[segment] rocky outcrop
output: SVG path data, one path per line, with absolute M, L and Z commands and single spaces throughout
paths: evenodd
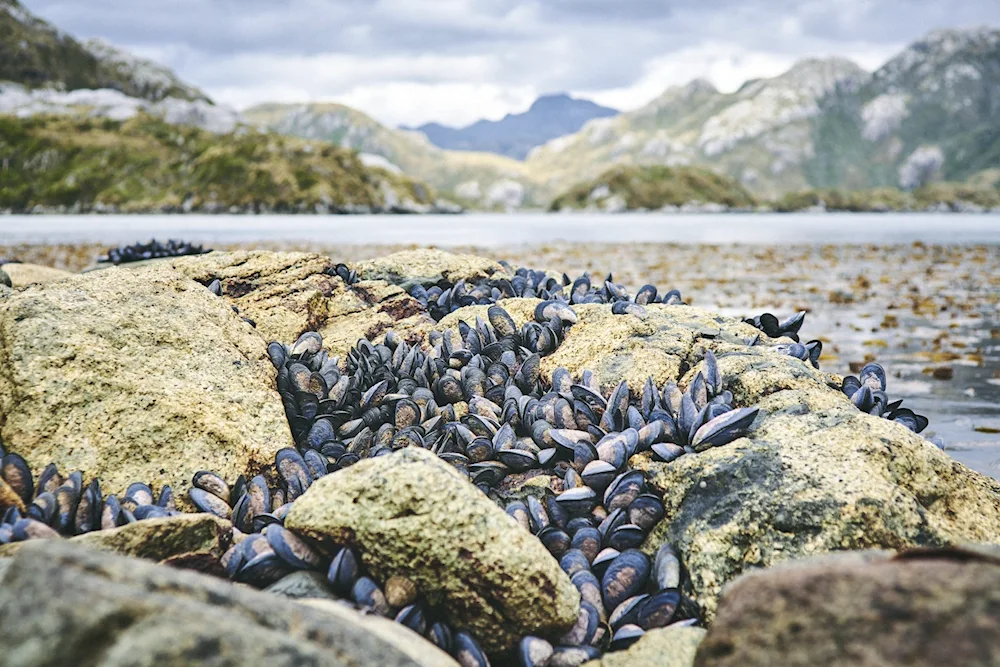
M 1000 663 L 1000 615 L 1000 552 L 989 554 L 934 552 L 911 558 L 893 559 L 886 555 L 847 554 L 800 561 L 737 579 L 725 591 L 716 620 L 698 651 L 695 664 L 707 667 L 786 665 L 790 667 L 820 665 L 884 666 L 993 665 Z
M 665 494 L 666 517 L 646 542 L 650 551 L 665 541 L 679 546 L 690 575 L 690 590 L 711 618 L 722 586 L 749 568 L 767 567 L 792 558 L 838 550 L 932 546 L 969 541 L 1000 541 L 1000 484 L 961 465 L 932 444 L 898 424 L 860 412 L 837 390 L 827 385 L 827 377 L 798 360 L 764 348 L 734 348 L 720 341 L 714 343 L 725 382 L 740 405 L 758 405 L 764 414 L 749 437 L 665 464 L 634 462 L 647 470 L 652 484 Z
M 418 284 L 427 287 L 443 281 L 454 283 L 463 280 L 472 282 L 499 274 L 506 274 L 505 269 L 495 261 L 474 255 L 450 253 L 431 248 L 421 248 L 413 250 L 398 252 L 393 254 L 359 263 L 356 268 L 359 278 L 367 280 L 383 280 L 401 287 L 406 290 Z
M 694 663 L 696 652 L 705 635 L 705 629 L 696 627 L 666 627 L 649 631 L 635 644 L 627 650 L 605 654 L 600 661 L 587 662 L 585 667 L 691 667 Z
M 394 326 L 416 333 L 430 325 L 431 321 L 419 304 L 399 287 L 380 280 L 364 280 L 349 286 L 334 273 L 335 263 L 329 258 L 318 254 L 251 251 L 214 252 L 203 255 L 158 261 L 143 272 L 168 267 L 206 286 L 216 279 L 220 280 L 224 298 L 237 307 L 242 315 L 255 321 L 258 330 L 268 341 L 275 340 L 290 344 L 304 331 L 317 331 L 323 335 L 325 345 L 332 355 L 343 355 L 363 337 L 373 339 Z
M 296 503 L 285 521 L 288 528 L 311 538 L 356 546 L 366 567 L 382 582 L 393 576 L 404 576 L 414 582 L 422 595 L 443 607 L 454 623 L 469 628 L 489 652 L 509 649 L 525 634 L 556 635 L 571 628 L 579 612 L 579 593 L 542 544 L 493 503 L 456 470 L 426 449 L 408 448 L 390 455 L 369 459 L 316 481 Z
M 651 553 L 665 541 L 677 546 L 690 575 L 687 589 L 712 619 L 721 587 L 749 568 L 767 567 L 791 558 L 845 549 L 896 548 L 1000 540 L 1000 483 L 966 469 L 932 444 L 898 424 L 859 412 L 838 389 L 840 381 L 770 347 L 776 340 L 748 348 L 746 341 L 760 332 L 745 323 L 690 306 L 647 306 L 648 316 L 613 315 L 608 305 L 574 305 L 578 318 L 555 353 L 542 359 L 543 376 L 562 365 L 577 377 L 585 369 L 593 370 L 606 396 L 621 380 L 627 381 L 635 397 L 648 376 L 660 386 L 673 379 L 685 387 L 699 369 L 706 349 L 713 350 L 736 406 L 760 406 L 762 413 L 749 437 L 665 464 L 652 462 L 647 453 L 633 458 L 632 464 L 647 471 L 651 483 L 663 494 L 667 513 L 644 547 Z M 536 299 L 513 299 L 502 302 L 518 325 L 531 318 Z M 439 322 L 439 327 L 454 326 L 460 318 L 469 323 L 486 314 L 485 306 L 458 310 Z
M 57 539 L 29 543 L 14 556 L 0 577 L 0 622 L 5 640 L 0 664 L 33 667 L 84 663 L 96 667 L 139 667 L 194 663 L 230 666 L 261 664 L 284 666 L 308 665 L 336 667 L 361 664 L 451 666 L 456 664 L 447 655 L 402 626 L 337 605 L 322 610 L 239 587 L 202 575 L 166 568 L 139 560 L 92 551 Z
M 280 399 L 275 389 L 275 372 L 266 354 L 266 341 L 210 291 L 170 270 L 140 273 L 121 269 L 109 269 L 19 290 L 0 302 L 0 434 L 7 450 L 22 455 L 36 474 L 52 461 L 65 471 L 81 470 L 86 480 L 99 476 L 104 493 L 123 494 L 130 483 L 142 480 L 157 489 L 169 483 L 183 505 L 193 472 L 203 469 L 215 470 L 227 479 L 259 471 L 272 463 L 278 449 L 293 445 Z
M 114 529 L 91 532 L 71 538 L 70 542 L 87 548 L 140 558 L 180 568 L 197 570 L 219 575 L 224 574 L 219 560 L 232 543 L 232 523 L 208 514 L 198 513 L 151 519 L 128 524 Z M 12 555 L 25 546 L 29 542 L 16 542 L 0 546 L 0 557 Z
M 12 287 L 16 288 L 38 283 L 46 283 L 69 277 L 74 274 L 69 272 L 42 265 L 19 263 L 6 263 L 2 265 L 2 269 L 11 279 Z

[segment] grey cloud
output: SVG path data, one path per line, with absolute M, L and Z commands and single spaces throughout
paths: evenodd
M 851 49 L 877 52 L 915 40 L 933 28 L 977 24 L 1000 24 L 1000 3 L 990 0 L 973 1 L 905 0 L 285 0 L 22 0 L 28 8 L 70 33 L 83 37 L 100 36 L 124 47 L 160 56 L 185 78 L 210 90 L 252 84 L 255 90 L 282 86 L 284 77 L 274 67 L 255 72 L 255 64 L 268 57 L 293 67 L 330 53 L 368 61 L 436 56 L 444 63 L 437 69 L 359 69 L 359 76 L 371 77 L 365 83 L 396 82 L 491 84 L 505 88 L 532 86 L 540 92 L 570 90 L 606 90 L 626 88 L 641 80 L 648 62 L 705 44 L 736 44 L 747 51 L 768 53 L 791 59 L 814 53 L 832 54 Z M 474 71 L 447 65 L 465 58 L 490 63 Z M 344 94 L 346 90 L 309 91 L 326 97 Z M 336 80 L 355 86 L 348 71 Z

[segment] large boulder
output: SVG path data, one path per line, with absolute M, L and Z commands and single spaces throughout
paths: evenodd
M 222 287 L 223 297 L 239 309 L 240 314 L 253 320 L 258 330 L 268 341 L 275 340 L 290 344 L 306 331 L 317 331 L 323 335 L 325 347 L 334 355 L 343 355 L 362 338 L 373 339 L 394 326 L 418 332 L 432 323 L 418 302 L 397 286 L 381 280 L 364 280 L 349 286 L 335 274 L 335 264 L 330 258 L 317 254 L 292 252 L 237 251 L 233 252 L 213 252 L 202 255 L 160 260 L 138 271 L 155 271 L 166 266 L 204 285 L 218 279 Z
M 824 376 L 801 361 L 766 348 L 734 348 L 722 343 L 715 345 L 726 384 L 741 405 L 759 405 L 763 414 L 747 438 L 666 464 L 633 459 L 646 470 L 653 486 L 664 494 L 666 516 L 645 543 L 650 552 L 666 541 L 679 548 L 688 571 L 690 591 L 712 618 L 722 586 L 749 568 L 766 567 L 789 559 L 837 550 L 885 549 L 1000 540 L 1000 483 L 963 467 L 925 439 L 894 422 L 859 412 Z
M 222 666 L 254 665 L 335 667 L 364 664 L 395 666 L 455 666 L 450 657 L 403 626 L 338 605 L 320 610 L 272 595 L 238 587 L 204 575 L 159 566 L 141 560 L 93 551 L 61 540 L 37 540 L 20 549 L 0 574 L 0 622 L 4 641 L 0 664 L 37 667 L 76 664 L 98 667 L 149 667 L 166 665 L 207 664 Z
M 359 263 L 356 267 L 358 277 L 364 280 L 381 280 L 397 285 L 407 290 L 416 285 L 427 287 L 441 282 L 456 283 L 461 280 L 473 282 L 486 278 L 509 275 L 503 267 L 493 260 L 473 255 L 451 253 L 432 248 L 420 248 L 396 253 Z
M 707 667 L 785 665 L 789 667 L 819 665 L 884 666 L 995 665 L 1000 663 L 1000 556 L 945 552 L 921 554 L 919 558 L 890 559 L 887 555 L 848 554 L 807 559 L 739 578 L 725 590 L 716 620 L 697 652 L 695 664 Z
M 452 467 L 427 450 L 410 447 L 386 456 L 368 459 L 318 480 L 298 499 L 285 521 L 286 527 L 314 539 L 356 546 L 365 565 L 382 581 L 398 575 L 410 579 L 433 604 L 441 604 L 454 623 L 470 628 L 488 652 L 509 649 L 524 634 L 557 635 L 569 629 L 578 617 L 579 593 L 555 560 L 541 544 Z
M 17 288 L 33 284 L 52 282 L 72 276 L 70 272 L 41 265 L 25 263 L 7 263 L 2 265 L 2 269 L 10 278 L 12 287 Z
M 170 483 L 182 504 L 193 473 L 202 469 L 214 470 L 227 479 L 258 472 L 272 464 L 277 450 L 293 445 L 283 407 L 275 386 L 275 371 L 266 354 L 266 340 L 231 311 L 230 306 L 201 286 L 167 269 L 141 273 L 114 268 L 25 288 L 0 300 L 0 416 L 0 435 L 6 448 L 23 456 L 36 474 L 52 461 L 63 471 L 83 470 L 85 479 L 100 477 L 104 493 L 122 494 L 130 483 L 141 480 L 158 488 Z
M 113 529 L 90 532 L 69 539 L 71 543 L 93 549 L 146 559 L 163 564 L 220 575 L 225 574 L 219 560 L 232 543 L 232 526 L 230 522 L 206 513 L 182 513 L 171 517 L 157 518 L 132 523 Z M 0 546 L 0 557 L 10 556 L 26 546 L 30 542 L 15 542 Z

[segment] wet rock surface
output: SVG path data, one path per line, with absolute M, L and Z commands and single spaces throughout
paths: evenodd
M 364 664 L 397 665 L 455 665 L 448 656 L 403 627 L 344 608 L 319 609 L 258 592 L 244 590 L 209 577 L 95 551 L 60 541 L 38 541 L 19 551 L 0 574 L 0 622 L 5 642 L 0 664 L 32 667 L 77 664 L 111 667 L 201 663 L 234 667 L 247 664 L 336 666 Z
M 171 484 L 179 495 L 190 486 L 191 474 L 206 467 L 234 476 L 261 470 L 290 439 L 280 400 L 273 388 L 274 370 L 267 358 L 265 340 L 211 292 L 171 271 L 141 274 L 122 269 L 110 269 L 21 290 L 0 301 L 0 411 L 4 418 L 0 430 L 5 448 L 24 457 L 35 474 L 53 461 L 64 469 L 83 471 L 85 478 L 99 477 L 106 492 L 122 494 L 137 479 L 154 485 Z
M 425 450 L 410 448 L 390 455 L 364 461 L 318 481 L 296 502 L 285 523 L 291 529 L 310 537 L 357 545 L 364 563 L 383 580 L 400 574 L 414 581 L 421 593 L 440 603 L 458 625 L 471 628 L 489 652 L 510 648 L 522 633 L 559 634 L 575 623 L 579 609 L 579 593 L 542 545 L 450 466 Z
M 991 556 L 942 551 L 894 559 L 876 555 L 865 558 L 855 554 L 807 559 L 738 579 L 724 593 L 718 616 L 698 650 L 695 664 L 699 666 L 810 665 L 994 665 L 1000 661 L 1000 644 L 997 640 L 1000 602 L 1000 551 Z

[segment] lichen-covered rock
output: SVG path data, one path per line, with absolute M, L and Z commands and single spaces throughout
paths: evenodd
M 323 336 L 325 347 L 334 355 L 343 356 L 361 338 L 373 339 L 396 325 L 404 331 L 418 332 L 432 323 L 417 301 L 398 286 L 376 280 L 364 280 L 349 286 L 334 273 L 335 261 L 318 254 L 290 252 L 239 251 L 234 252 L 213 252 L 202 255 L 161 260 L 139 271 L 155 271 L 164 267 L 171 268 L 204 285 L 220 279 L 224 298 L 237 307 L 242 315 L 255 321 L 258 330 L 268 341 L 275 340 L 290 344 L 306 331 L 317 331 Z
M 358 277 L 364 280 L 382 280 L 399 286 L 406 290 L 418 284 L 427 287 L 443 281 L 455 283 L 462 279 L 472 282 L 497 275 L 507 275 L 506 270 L 494 260 L 472 255 L 451 253 L 432 248 L 420 248 L 400 252 L 359 263 L 356 267 Z
M 696 652 L 705 635 L 705 629 L 696 627 L 666 627 L 649 631 L 635 644 L 626 650 L 605 654 L 600 660 L 586 663 L 585 667 L 691 667 L 694 663 Z
M 739 405 L 758 405 L 763 411 L 749 437 L 665 464 L 633 459 L 648 472 L 651 483 L 664 494 L 665 516 L 644 547 L 651 551 L 666 541 L 678 546 L 690 575 L 690 592 L 712 618 L 722 586 L 750 568 L 767 567 L 788 559 L 838 550 L 898 548 L 1000 540 L 1000 483 L 963 467 L 929 442 L 894 422 L 861 413 L 819 373 L 798 360 L 761 347 L 727 350 L 724 343 L 715 344 L 726 387 L 733 391 Z
M 459 472 L 427 450 L 410 447 L 386 456 L 368 459 L 318 480 L 298 499 L 285 521 L 286 527 L 313 538 L 356 545 L 366 566 L 382 581 L 396 574 L 410 579 L 433 604 L 442 604 L 454 623 L 470 628 L 489 652 L 509 649 L 522 634 L 557 635 L 572 626 L 578 615 L 579 594 L 555 560 L 538 541 L 464 478 Z
M 2 265 L 2 269 L 10 278 L 12 287 L 17 288 L 33 284 L 50 282 L 73 276 L 70 272 L 41 265 L 26 263 L 7 263 Z
M 4 643 L 0 664 L 27 667 L 85 664 L 95 667 L 159 667 L 163 665 L 209 664 L 223 667 L 251 665 L 336 667 L 372 664 L 392 666 L 455 666 L 454 660 L 403 626 L 384 619 L 367 617 L 346 608 L 320 610 L 272 595 L 234 586 L 215 578 L 156 565 L 140 560 L 86 549 L 63 540 L 37 540 L 17 552 L 0 576 L 0 617 Z
M 81 470 L 86 480 L 99 476 L 104 493 L 122 494 L 130 483 L 143 480 L 158 490 L 165 482 L 172 485 L 179 502 L 184 503 L 192 475 L 200 469 L 214 470 L 229 480 L 273 464 L 277 450 L 293 444 L 280 398 L 275 389 L 275 371 L 266 354 L 266 340 L 234 314 L 228 305 L 197 284 L 165 268 L 156 273 L 109 269 L 18 290 L 0 301 L 0 410 L 3 417 L 0 434 L 6 448 L 23 456 L 36 474 L 52 461 L 65 471 Z
M 91 532 L 71 538 L 69 542 L 93 549 L 151 560 L 162 564 L 220 575 L 224 574 L 220 561 L 221 556 L 232 545 L 232 523 L 204 513 L 192 514 L 187 513 L 169 517 L 150 519 L 125 525 L 114 529 Z M 0 546 L 0 556 L 10 556 L 26 546 L 29 542 L 16 542 Z
M 715 621 L 697 652 L 695 665 L 709 667 L 785 665 L 790 667 L 820 665 L 883 666 L 1000 665 L 1000 560 L 944 553 L 923 555 L 918 559 L 889 559 L 884 556 L 861 558 L 855 556 L 812 558 L 739 578 L 726 588 Z

